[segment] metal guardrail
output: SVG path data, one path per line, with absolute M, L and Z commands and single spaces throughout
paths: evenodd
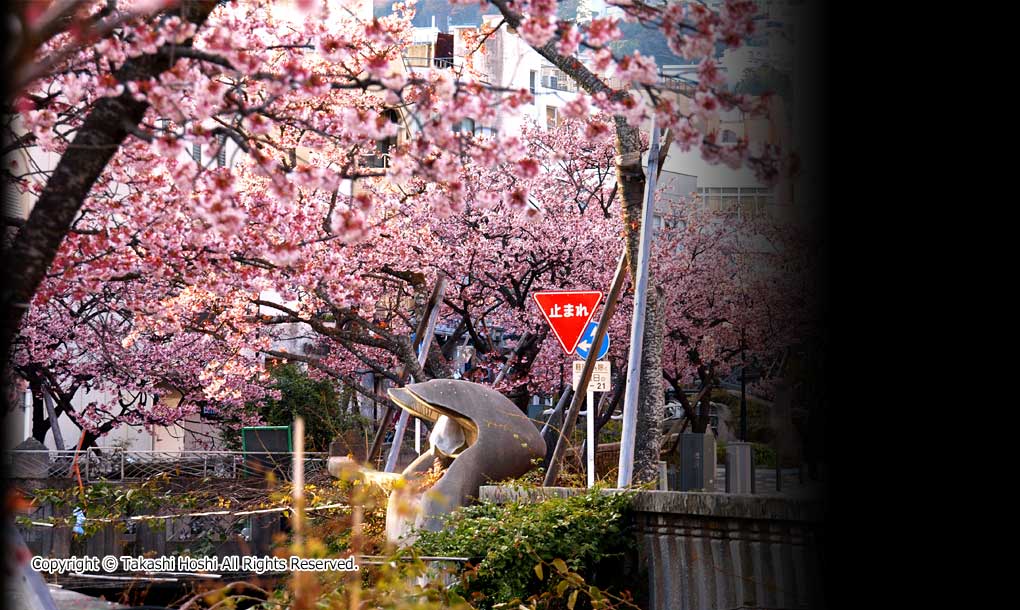
M 142 480 L 163 474 L 180 477 L 234 479 L 258 475 L 267 470 L 282 471 L 288 480 L 293 476 L 292 452 L 193 451 L 135 451 L 116 448 L 90 448 L 79 453 L 78 466 L 83 481 L 119 481 Z M 16 476 L 32 473 L 32 478 L 55 478 L 71 476 L 76 451 L 72 450 L 12 450 L 1 453 L 4 465 Z M 328 452 L 305 453 L 304 464 L 306 476 L 326 468 Z

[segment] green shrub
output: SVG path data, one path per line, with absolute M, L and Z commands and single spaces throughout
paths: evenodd
M 776 467 L 777 456 L 774 447 L 759 443 L 752 443 L 753 458 L 755 466 L 774 468 Z
M 438 532 L 421 532 L 415 544 L 417 551 L 425 555 L 472 557 L 471 567 L 462 574 L 462 580 L 455 588 L 460 595 L 476 601 L 480 609 L 554 592 L 559 582 L 552 578 L 544 578 L 536 563 L 562 562 L 569 570 L 602 587 L 611 587 L 624 582 L 622 568 L 625 555 L 633 548 L 634 542 L 626 524 L 631 498 L 630 494 L 601 494 L 597 488 L 583 494 L 565 498 L 555 498 L 536 503 L 498 505 L 486 503 L 463 508 L 448 517 L 446 529 Z
M 344 408 L 350 401 L 349 390 L 345 390 L 329 379 L 316 379 L 294 362 L 271 366 L 272 388 L 279 392 L 279 398 L 268 397 L 245 405 L 245 412 L 259 417 L 264 425 L 284 426 L 292 424 L 296 416 L 304 417 L 306 423 L 305 444 L 306 451 L 328 452 L 331 440 L 350 430 L 364 428 L 369 422 L 359 414 L 356 408 Z M 222 421 L 221 436 L 226 448 L 237 451 L 241 449 L 241 420 L 235 419 Z

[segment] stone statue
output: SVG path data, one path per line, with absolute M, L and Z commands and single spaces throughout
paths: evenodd
M 533 461 L 545 455 L 545 444 L 535 425 L 509 400 L 501 394 L 485 386 L 463 380 L 438 379 L 388 390 L 388 394 L 395 403 L 415 416 L 433 422 L 433 430 L 429 437 L 430 447 L 408 466 L 401 474 L 367 473 L 366 478 L 390 490 L 387 509 L 387 539 L 404 546 L 414 540 L 407 535 L 412 529 L 439 530 L 444 515 L 476 498 L 481 485 L 522 475 L 533 467 Z M 342 469 L 352 464 L 346 457 L 331 457 L 328 466 L 330 473 L 338 478 Z M 393 485 L 394 479 L 407 480 L 407 485 Z

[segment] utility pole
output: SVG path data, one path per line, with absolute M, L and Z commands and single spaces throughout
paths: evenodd
M 648 269 L 654 209 L 654 197 L 659 159 L 659 132 L 653 112 L 651 123 L 651 139 L 648 157 L 648 169 L 646 177 L 645 193 L 638 256 L 638 260 L 630 262 L 636 265 L 636 278 L 633 317 L 630 339 L 630 349 L 628 361 L 617 487 L 624 488 L 631 486 L 636 432 L 637 409 L 639 397 L 645 316 L 647 300 Z
M 747 442 L 747 416 L 746 393 L 746 369 L 745 348 L 746 346 L 744 328 L 741 331 L 741 372 L 740 376 L 741 382 L 741 422 L 740 426 L 741 430 L 740 437 L 741 441 Z

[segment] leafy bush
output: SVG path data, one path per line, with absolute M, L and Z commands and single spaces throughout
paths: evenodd
M 629 494 L 601 494 L 597 488 L 580 495 L 550 499 L 537 503 L 483 504 L 462 508 L 449 517 L 445 528 L 438 532 L 420 532 L 415 545 L 418 552 L 427 555 L 472 557 L 471 565 L 455 589 L 482 609 L 537 596 L 562 601 L 564 579 L 545 578 L 540 565 L 563 565 L 566 569 L 554 571 L 560 574 L 576 573 L 582 579 L 599 581 L 599 586 L 612 586 L 622 579 L 622 561 L 634 543 L 626 524 L 631 498 Z
M 347 431 L 367 426 L 368 422 L 354 408 L 348 409 L 343 407 L 350 402 L 350 396 L 339 390 L 334 382 L 328 379 L 315 379 L 295 363 L 288 363 L 271 366 L 272 388 L 279 391 L 279 398 L 266 398 L 261 401 L 250 403 L 245 407 L 248 412 L 258 415 L 265 425 L 291 425 L 297 415 L 306 420 L 305 451 L 328 451 L 330 441 Z M 241 450 L 240 421 L 225 421 L 221 434 L 226 447 L 233 450 Z
M 777 456 L 774 447 L 767 445 L 753 442 L 752 446 L 753 458 L 755 466 L 759 466 L 772 468 L 776 467 Z

